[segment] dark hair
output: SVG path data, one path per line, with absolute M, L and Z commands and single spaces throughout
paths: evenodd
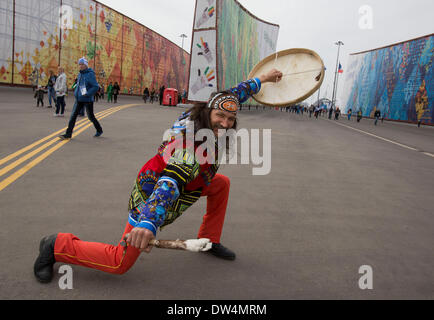
M 194 122 L 195 130 L 196 131 L 203 129 L 211 129 L 211 109 L 207 107 L 207 103 L 195 103 L 193 107 L 188 111 L 190 114 L 190 120 Z
M 213 109 L 208 107 L 208 103 L 195 103 L 193 107 L 188 111 L 190 114 L 190 120 L 194 122 L 195 134 L 202 129 L 208 129 L 212 130 L 211 117 L 211 113 Z M 231 145 L 230 136 L 226 136 L 226 156 L 230 156 L 231 152 L 233 152 L 233 146 Z M 236 131 L 238 126 L 238 120 L 236 119 L 232 128 L 230 128 Z M 219 93 L 215 92 L 210 96 L 210 100 L 215 97 Z M 232 93 L 229 91 L 219 92 L 222 93 Z M 221 154 L 219 154 L 219 159 L 221 159 Z
M 196 132 L 202 129 L 212 129 L 211 120 L 211 115 L 212 109 L 208 107 L 208 103 L 203 103 L 199 102 L 194 104 L 194 106 L 188 111 L 190 114 L 190 120 L 194 122 Z M 223 93 L 228 93 L 233 94 L 229 91 L 223 91 L 221 92 L 215 92 L 210 96 L 210 100 L 218 94 Z M 236 130 L 239 122 L 235 119 L 234 125 L 232 129 Z

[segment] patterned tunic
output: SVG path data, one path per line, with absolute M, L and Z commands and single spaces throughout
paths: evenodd
M 129 223 L 134 227 L 146 228 L 156 234 L 158 229 L 173 223 L 179 217 L 200 198 L 204 187 L 210 185 L 219 168 L 217 153 L 214 157 L 215 163 L 199 164 L 195 155 L 198 145 L 188 149 L 184 139 L 183 145 L 179 146 L 179 140 L 174 139 L 178 135 L 184 136 L 188 133 L 187 122 L 191 114 L 184 113 L 172 127 L 170 136 L 160 147 L 156 156 L 146 163 L 139 173 L 132 191 L 129 203 Z M 238 96 L 240 103 L 246 102 L 251 96 L 258 93 L 261 88 L 261 81 L 256 78 L 241 83 L 230 91 Z

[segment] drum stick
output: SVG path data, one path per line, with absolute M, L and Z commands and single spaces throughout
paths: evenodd
M 312 72 L 321 71 L 324 69 L 322 68 L 318 69 L 316 69 L 305 71 L 294 73 L 285 74 L 282 76 L 289 76 L 294 75 L 307 73 Z
M 158 240 L 154 239 L 149 242 L 149 245 L 156 247 L 156 248 L 180 250 L 194 252 L 204 252 L 209 251 L 212 247 L 212 242 L 208 239 L 181 240 Z M 128 233 L 120 244 L 124 247 L 127 247 L 128 245 L 126 241 L 130 235 Z

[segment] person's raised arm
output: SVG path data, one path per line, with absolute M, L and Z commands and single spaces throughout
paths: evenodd
M 281 81 L 283 76 L 282 72 L 278 71 L 277 69 L 273 69 L 257 78 L 252 79 L 242 82 L 237 86 L 228 90 L 233 94 L 237 95 L 239 102 L 242 103 L 246 102 L 250 97 L 258 93 L 261 89 L 263 83 L 272 82 L 277 82 Z
M 283 75 L 280 71 L 276 69 L 272 69 L 267 73 L 260 76 L 259 79 L 263 85 L 263 83 L 272 82 L 278 82 L 282 80 Z

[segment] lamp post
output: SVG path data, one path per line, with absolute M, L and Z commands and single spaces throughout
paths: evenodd
M 184 39 L 188 37 L 186 36 L 188 35 L 182 34 L 180 36 L 182 39 L 182 48 L 183 50 L 184 43 Z
M 341 41 L 339 41 L 334 44 L 338 46 L 338 50 L 336 68 L 335 75 L 333 88 L 332 105 L 331 107 L 334 108 L 335 106 L 337 91 L 337 81 L 339 64 L 340 46 L 345 44 Z

